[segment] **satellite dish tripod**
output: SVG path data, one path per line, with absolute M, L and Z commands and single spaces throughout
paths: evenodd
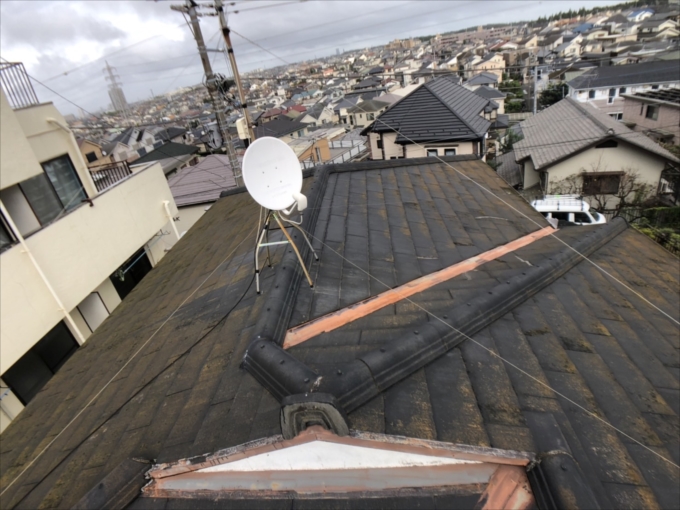
M 286 229 L 286 223 L 298 230 L 306 242 L 314 256 L 315 260 L 320 260 L 314 249 L 305 232 L 300 226 L 302 222 L 302 212 L 307 206 L 307 200 L 305 196 L 300 193 L 294 193 L 295 202 L 288 210 L 284 209 L 279 211 L 271 210 L 266 210 L 265 220 L 258 236 L 254 257 L 255 258 L 256 292 L 260 294 L 259 276 L 261 269 L 259 263 L 259 253 L 262 248 L 266 248 L 267 252 L 267 261 L 270 268 L 271 262 L 269 247 L 275 245 L 290 244 L 294 251 L 299 261 L 310 286 L 313 287 L 313 282 L 302 257 L 295 243 Z M 268 235 L 271 228 L 271 222 L 272 218 L 274 219 L 285 236 L 287 240 L 269 242 Z M 288 217 L 293 213 L 295 208 L 300 212 L 300 219 L 297 223 Z

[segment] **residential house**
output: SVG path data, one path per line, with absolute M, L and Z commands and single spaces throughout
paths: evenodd
M 426 156 L 471 154 L 484 157 L 486 150 L 485 144 L 489 128 L 496 119 L 498 107 L 493 101 L 481 97 L 446 77 L 442 77 L 423 85 L 381 114 L 372 125 L 368 126 L 361 134 L 368 136 L 372 160 L 422 157 Z
M 256 127 L 255 132 L 256 138 L 267 136 L 278 138 L 287 143 L 288 141 L 305 135 L 308 131 L 308 125 L 299 121 L 299 119 L 291 119 L 283 115 L 282 117 Z
M 87 163 L 88 167 L 107 163 L 109 161 L 105 154 L 102 151 L 101 145 L 88 139 L 76 137 L 76 140 L 82 156 L 84 157 Z
M 538 34 L 531 34 L 517 41 L 518 47 L 523 49 L 536 48 L 538 45 Z
M 635 186 L 647 185 L 651 196 L 657 193 L 662 172 L 668 164 L 680 162 L 666 150 L 641 133 L 635 132 L 596 108 L 568 97 L 520 123 L 523 139 L 514 144 L 515 161 L 522 166 L 524 190 L 534 187 L 543 194 L 577 193 L 585 195 L 598 209 L 613 209 L 619 202 L 615 195 L 635 177 Z
M 349 118 L 348 109 L 355 106 L 361 102 L 361 97 L 357 96 L 348 98 L 346 97 L 337 102 L 333 107 L 334 117 L 333 119 L 335 123 L 342 124 L 349 124 Z
M 370 124 L 383 112 L 390 106 L 390 103 L 381 101 L 379 100 L 372 100 L 364 101 L 348 109 L 349 123 L 352 128 L 363 128 Z
M 680 146 L 680 88 L 654 90 L 632 94 L 624 94 L 623 122 L 636 131 L 645 133 L 651 138 L 661 142 L 670 143 Z
M 504 114 L 504 105 L 507 94 L 495 88 L 493 88 L 483 85 L 474 90 L 474 93 L 486 99 L 494 101 L 498 106 L 497 115 Z
M 286 103 L 282 104 L 283 108 L 271 108 L 265 111 L 260 117 L 258 121 L 261 125 L 262 124 L 278 119 L 282 115 L 283 115 L 286 110 L 285 104 Z
M 66 361 L 77 352 L 143 277 L 155 266 L 177 239 L 172 219 L 177 210 L 159 164 L 147 164 L 132 173 L 126 163 L 113 164 L 90 171 L 74 136 L 67 126 L 64 118 L 52 103 L 40 103 L 21 64 L 3 64 L 0 71 L 21 78 L 21 89 L 0 92 L 0 300 L 0 396 L 0 430 L 4 430 L 52 379 Z M 53 405 L 67 405 L 68 393 L 60 393 Z M 88 368 L 76 361 L 77 370 Z
M 647 21 L 640 24 L 637 35 L 638 40 L 657 39 L 677 39 L 680 34 L 677 22 L 671 19 Z
M 593 68 L 568 81 L 569 91 L 569 96 L 577 101 L 593 105 L 605 112 L 614 115 L 618 118 L 622 118 L 624 101 L 621 94 L 630 94 L 663 88 L 676 88 L 680 86 L 680 68 L 677 61 L 655 61 L 636 64 Z
M 640 22 L 654 15 L 654 10 L 650 8 L 644 8 L 640 9 L 636 9 L 631 11 L 626 15 L 629 20 L 635 22 Z
M 496 76 L 499 82 L 502 78 L 502 75 L 505 69 L 505 61 L 501 53 L 489 53 L 477 62 L 471 65 L 470 70 L 471 72 L 466 75 L 470 77 L 480 74 L 492 74 Z
M 207 156 L 196 165 L 184 168 L 168 179 L 168 185 L 171 191 L 178 210 L 179 220 L 175 223 L 181 237 L 191 228 L 220 197 L 221 193 L 234 189 L 237 185 L 235 175 L 227 155 L 218 155 L 214 154 Z
M 495 73 L 488 73 L 484 72 L 479 74 L 472 77 L 463 83 L 463 86 L 468 89 L 473 91 L 483 86 L 491 88 L 497 88 L 499 83 L 500 79 Z
M 141 165 L 146 165 L 152 162 L 159 162 L 167 179 L 175 174 L 180 170 L 189 166 L 195 165 L 198 161 L 197 153 L 199 150 L 198 146 L 169 142 L 156 148 L 133 162 L 134 167 Z
M 166 127 L 158 127 L 154 135 L 156 140 L 164 143 L 168 142 L 179 143 L 183 143 L 186 141 L 185 136 L 187 134 L 187 130 L 185 128 L 174 126 L 170 126 Z
M 217 201 L 166 260 L 92 338 L 90 347 L 69 361 L 3 437 L 3 508 L 190 508 L 495 508 L 675 508 L 677 501 L 677 366 L 678 274 L 676 257 L 619 219 L 602 226 L 562 227 L 555 238 L 547 221 L 479 159 L 461 157 L 365 162 L 319 168 L 303 184 L 310 201 L 300 227 L 314 235 L 317 263 L 305 242 L 295 241 L 306 264 L 310 264 L 315 286 L 308 286 L 290 245 L 272 245 L 258 295 L 253 285 L 252 242 L 260 207 L 242 188 Z M 284 241 L 283 232 L 271 230 L 270 242 Z
M 329 108 L 323 103 L 319 102 L 309 109 L 307 109 L 304 115 L 300 116 L 298 120 L 303 123 L 312 125 L 312 127 L 325 125 L 333 123 L 333 110 Z

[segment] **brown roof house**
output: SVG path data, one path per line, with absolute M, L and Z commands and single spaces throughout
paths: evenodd
M 645 135 L 631 130 L 622 123 L 596 108 L 568 97 L 519 124 L 524 139 L 514 143 L 515 160 L 522 166 L 522 182 L 525 193 L 532 188 L 537 194 L 582 194 L 599 210 L 616 208 L 621 200 L 643 199 L 658 194 L 662 171 L 669 165 L 679 163 L 678 159 Z
M 473 156 L 359 162 L 317 167 L 302 185 L 309 203 L 302 222 L 320 259 L 313 262 L 309 246 L 291 231 L 314 283 L 310 289 L 291 245 L 273 244 L 260 278 L 261 295 L 254 288 L 253 250 L 260 208 L 243 189 L 226 192 L 58 372 L 2 435 L 0 502 L 3 508 L 255 509 L 334 508 L 496 508 L 674 508 L 680 496 L 678 313 L 679 308 L 677 258 L 618 218 L 603 226 L 566 227 L 557 231 L 483 162 Z M 270 231 L 269 242 L 284 240 L 281 230 Z

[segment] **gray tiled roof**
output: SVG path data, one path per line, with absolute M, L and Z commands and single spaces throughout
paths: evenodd
M 654 83 L 673 82 L 680 82 L 680 63 L 677 59 L 670 61 L 659 61 L 636 64 L 593 68 L 568 82 L 569 87 L 577 90 L 604 87 L 612 87 Z
M 496 83 L 499 81 L 497 75 L 490 73 L 485 73 L 483 72 L 467 80 L 466 84 L 474 85 L 479 84 Z
M 489 99 L 505 98 L 506 94 L 500 90 L 483 85 L 474 91 L 474 93 L 484 98 Z
M 259 296 L 253 286 L 252 240 L 259 207 L 242 188 L 219 200 L 144 279 L 2 433 L 2 508 L 72 508 L 92 487 L 126 483 L 107 503 L 110 507 L 135 509 L 414 508 L 413 492 L 361 499 L 362 493 L 347 493 L 339 504 L 330 499 L 303 499 L 296 493 L 253 495 L 256 499 L 221 499 L 205 490 L 201 499 L 165 499 L 140 496 L 146 478 L 117 478 L 117 467 L 130 458 L 173 462 L 281 434 L 281 400 L 241 363 L 253 338 L 268 338 L 275 320 L 279 339 L 286 329 L 458 263 L 548 226 L 546 221 L 478 158 L 449 158 L 455 169 L 432 158 L 365 162 L 316 169 L 314 187 L 307 179 L 304 190 L 312 200 L 302 226 L 317 238 L 320 262 L 310 262 L 316 285 L 299 285 L 288 247 L 273 245 Z M 319 384 L 333 384 L 337 401 L 363 381 L 376 393 L 365 391 L 348 412 L 352 429 L 457 444 L 535 452 L 548 479 L 540 495 L 557 499 L 557 508 L 675 508 L 678 500 L 678 471 L 666 459 L 678 463 L 678 369 L 677 344 L 678 276 L 675 257 L 641 233 L 612 225 L 566 228 L 471 271 L 289 349 L 286 363 L 271 379 L 282 382 L 296 362 L 312 368 Z M 643 300 L 570 252 L 560 241 L 588 250 L 589 257 L 632 287 L 639 288 L 673 318 L 655 312 Z M 451 500 L 424 490 L 418 508 L 452 508 Z M 401 361 L 424 352 L 433 354 L 425 364 L 377 365 L 378 355 Z M 470 317 L 464 330 L 473 340 L 457 341 L 453 334 L 463 317 Z M 565 503 L 593 492 L 590 506 Z M 468 488 L 476 497 L 454 508 L 473 507 L 480 494 Z M 439 327 L 423 309 L 448 322 Z M 485 193 L 467 179 L 472 177 L 495 195 Z M 283 233 L 272 231 L 270 240 L 279 241 Z
M 514 150 L 505 154 L 497 155 L 495 160 L 499 165 L 496 169 L 498 175 L 502 177 L 509 185 L 514 186 L 518 185 L 522 183 L 521 166 L 517 163 L 516 163 Z
M 586 148 L 602 140 L 612 137 L 619 139 L 672 161 L 679 161 L 674 156 L 644 135 L 634 131 L 590 105 L 582 104 L 568 97 L 520 123 L 524 139 L 514 144 L 517 162 L 530 157 L 537 170 L 544 169 L 578 151 Z
M 479 139 L 486 133 L 491 123 L 479 115 L 490 102 L 456 83 L 446 77 L 442 77 L 426 83 L 394 105 L 377 119 L 372 129 L 375 132 L 386 132 L 398 130 L 397 143 L 412 140 L 416 142 L 431 141 Z
M 237 183 L 227 155 L 209 155 L 195 166 L 187 167 L 169 179 L 168 184 L 178 207 L 217 201 L 222 191 L 235 187 Z

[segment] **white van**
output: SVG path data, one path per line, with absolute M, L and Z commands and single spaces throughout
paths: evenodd
M 535 200 L 530 203 L 535 209 L 543 214 L 546 218 L 550 219 L 567 221 L 578 225 L 605 224 L 607 219 L 601 214 L 594 210 L 590 210 L 590 205 L 579 196 L 575 195 L 547 195 L 542 199 Z

